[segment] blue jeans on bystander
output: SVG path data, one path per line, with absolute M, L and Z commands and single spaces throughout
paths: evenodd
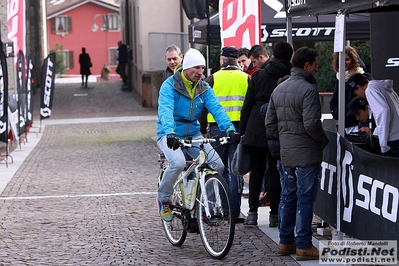
M 294 227 L 296 234 L 296 247 L 299 249 L 304 249 L 312 247 L 312 232 L 313 208 L 316 198 L 319 186 L 321 168 L 321 164 L 316 164 L 305 167 L 288 168 L 283 166 L 280 160 L 277 164 L 280 173 L 281 189 L 281 196 L 279 208 L 279 215 L 278 219 L 280 238 L 280 244 L 291 244 L 295 242 Z

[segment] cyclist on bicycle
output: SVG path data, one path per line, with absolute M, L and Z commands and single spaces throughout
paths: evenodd
M 172 221 L 172 213 L 170 207 L 169 199 L 173 192 L 173 186 L 178 176 L 183 170 L 186 165 L 186 160 L 182 150 L 179 147 L 179 138 L 183 139 L 190 137 L 193 139 L 203 138 L 200 131 L 200 124 L 197 119 L 205 108 L 210 112 L 219 126 L 221 131 L 228 133 L 231 143 L 236 144 L 240 141 L 240 136 L 210 87 L 204 80 L 203 74 L 205 66 L 205 59 L 199 51 L 191 48 L 186 52 L 183 62 L 183 67 L 174 72 L 176 73 L 164 81 L 159 92 L 158 107 L 157 136 L 157 145 L 162 151 L 169 162 L 169 166 L 165 171 L 157 192 L 158 196 L 158 205 L 161 218 L 166 221 Z M 215 166 L 219 174 L 223 174 L 224 166 L 222 161 L 216 152 L 207 158 L 209 165 Z M 198 154 L 198 149 L 193 148 L 189 148 L 188 153 L 195 158 Z M 211 144 L 205 144 L 205 148 L 208 155 L 212 150 Z

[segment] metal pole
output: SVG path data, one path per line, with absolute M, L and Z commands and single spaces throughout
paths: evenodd
M 207 22 L 207 63 L 207 76 L 211 75 L 210 60 L 210 24 L 209 7 L 209 0 L 206 0 L 206 4 Z
M 345 85 L 345 51 L 346 21 L 346 17 L 344 13 L 338 12 L 338 15 L 343 15 L 342 36 L 342 40 L 343 49 L 339 53 L 339 91 L 338 96 L 339 94 L 338 104 L 339 108 L 338 113 L 338 132 L 343 138 L 345 135 L 345 90 L 346 90 Z M 332 240 L 343 240 L 343 233 L 341 232 L 340 217 L 341 205 L 339 200 L 337 203 L 337 228 L 332 228 Z M 337 166 L 337 198 L 340 199 L 341 197 L 341 182 L 342 170 L 342 166 Z M 340 151 L 337 144 L 337 156 L 340 156 Z
M 341 14 L 344 16 L 343 31 L 343 46 L 344 48 L 342 52 L 339 52 L 339 99 L 338 103 L 339 108 L 338 121 L 338 132 L 341 136 L 345 136 L 345 104 L 346 106 L 345 99 L 345 49 L 346 23 L 346 18 L 345 14 Z
M 292 46 L 293 46 L 292 29 L 292 17 L 287 17 L 286 23 L 287 33 L 287 43 L 288 43 Z
M 125 0 L 125 7 L 124 11 L 125 11 L 124 17 L 125 35 L 125 40 L 124 40 L 128 47 L 128 58 L 129 56 L 128 65 L 128 83 L 129 91 L 133 89 L 132 83 L 133 85 L 132 64 L 133 58 L 130 57 L 131 54 L 133 54 L 133 43 L 131 43 L 130 26 L 129 7 L 129 0 Z
M 108 26 L 105 32 L 105 37 L 107 38 L 105 38 L 106 54 L 106 62 L 108 66 L 109 64 L 109 55 L 108 40 Z

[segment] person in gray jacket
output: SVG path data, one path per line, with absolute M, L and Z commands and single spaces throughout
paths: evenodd
M 275 137 L 279 137 L 280 145 L 281 162 L 280 177 L 282 189 L 279 210 L 279 232 L 280 242 L 278 248 L 278 254 L 283 255 L 296 254 L 296 260 L 319 259 L 319 252 L 312 244 L 312 231 L 313 207 L 318 192 L 321 169 L 321 164 L 323 157 L 322 150 L 329 143 L 321 123 L 321 106 L 314 75 L 318 70 L 317 51 L 304 46 L 295 52 L 292 61 L 293 66 L 290 77 L 278 86 L 272 93 L 266 115 L 265 121 L 266 129 Z M 296 231 L 296 239 L 294 235 L 294 227 Z

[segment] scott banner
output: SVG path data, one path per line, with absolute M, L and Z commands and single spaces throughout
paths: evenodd
M 26 77 L 25 62 L 25 58 L 24 54 L 22 50 L 19 50 L 17 57 L 17 91 L 16 95 L 17 105 L 17 110 L 18 118 L 16 122 L 19 124 L 17 124 L 18 130 L 18 136 L 20 136 L 26 132 L 26 102 L 27 98 L 26 91 Z
M 220 34 L 222 47 L 233 46 L 237 48 L 246 47 L 251 47 L 254 45 L 261 43 L 260 28 L 260 0 L 220 0 L 219 4 Z
M 31 54 L 28 59 L 27 71 L 26 90 L 26 118 L 25 122 L 27 127 L 29 128 L 33 123 L 33 115 L 32 96 L 32 79 L 33 61 L 33 57 Z
M 399 198 L 399 173 L 398 169 L 399 159 L 381 156 L 372 154 L 354 145 L 346 139 L 334 133 L 326 131 L 330 142 L 323 152 L 322 174 L 319 191 L 314 210 L 315 214 L 338 230 L 361 240 L 399 240 L 398 204 Z
M 0 49 L 0 65 L 1 63 L 0 70 L 0 124 L 0 141 L 3 142 L 7 143 L 8 141 L 8 73 L 7 68 L 6 57 L 3 51 L 3 49 Z
M 43 63 L 42 70 L 42 79 L 41 98 L 40 115 L 41 119 L 45 119 L 51 117 L 52 106 L 54 94 L 54 84 L 56 72 L 56 53 L 50 53 L 45 59 Z
M 370 0 L 352 0 L 348 1 L 326 0 L 286 0 L 286 9 L 288 17 L 305 16 L 313 15 L 314 16 L 325 14 L 336 14 L 340 10 L 348 11 L 351 13 L 362 11 L 363 12 L 378 11 L 376 10 L 371 10 L 376 8 L 382 10 L 391 11 L 393 11 L 394 7 L 389 7 L 389 5 L 398 5 L 399 1 L 397 0 L 382 1 Z

